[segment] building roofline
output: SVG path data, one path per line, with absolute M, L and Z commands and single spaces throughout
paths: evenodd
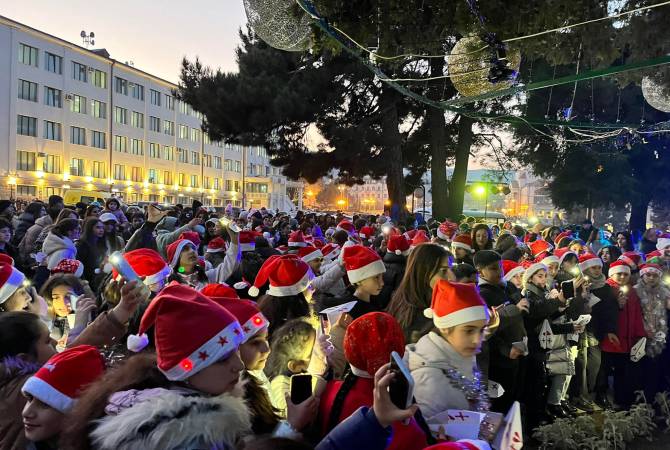
M 171 88 L 177 88 L 177 85 L 167 80 L 142 70 L 124 63 L 113 58 L 106 58 L 93 51 L 74 43 L 50 34 L 14 20 L 5 16 L 0 15 L 0 23 L 16 28 L 54 42 L 58 44 L 66 46 L 74 50 L 86 55 L 97 59 L 103 61 L 121 66 L 125 69 L 153 79 Z

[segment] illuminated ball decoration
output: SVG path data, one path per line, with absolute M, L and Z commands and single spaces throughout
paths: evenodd
M 300 10 L 292 0 L 244 0 L 244 5 L 248 21 L 256 34 L 265 42 L 272 47 L 286 51 L 302 52 L 309 49 L 311 32 L 310 26 L 311 18 L 304 11 Z
M 647 76 L 642 78 L 641 87 L 644 98 L 649 105 L 658 110 L 666 113 L 670 112 L 670 86 L 657 82 L 654 78 Z
M 447 57 L 448 72 L 451 80 L 455 87 L 461 95 L 468 97 L 476 96 L 509 88 L 515 83 L 512 79 L 493 83 L 488 80 L 488 76 L 491 65 L 491 54 L 489 49 L 479 36 L 470 36 L 462 38 L 456 43 L 451 52 Z M 518 71 L 520 66 L 521 56 L 519 49 L 508 48 L 506 53 L 510 69 Z

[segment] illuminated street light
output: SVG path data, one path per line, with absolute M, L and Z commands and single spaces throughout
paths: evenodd
M 474 193 L 479 196 L 484 196 L 486 193 L 486 189 L 485 187 L 481 185 L 477 185 L 475 188 Z

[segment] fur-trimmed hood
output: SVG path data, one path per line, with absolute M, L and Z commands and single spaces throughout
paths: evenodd
M 167 391 L 161 395 L 136 404 L 130 408 L 122 410 L 118 415 L 107 416 L 96 422 L 96 426 L 90 437 L 94 448 L 102 450 L 131 450 L 136 449 L 155 450 L 200 449 L 234 449 L 239 440 L 251 431 L 250 413 L 243 399 L 228 394 L 212 397 L 196 395 L 187 396 L 176 392 Z

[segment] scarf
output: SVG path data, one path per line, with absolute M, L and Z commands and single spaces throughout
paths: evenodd
M 670 291 L 662 285 L 655 287 L 651 287 L 641 281 L 634 287 L 639 297 L 643 315 L 645 330 L 655 337 L 647 338 L 646 353 L 648 357 L 655 357 L 661 354 L 665 347 L 665 335 L 667 335 L 668 330 L 666 310 L 666 302 L 670 295 Z M 663 335 L 657 336 L 659 332 Z
M 589 277 L 589 279 L 591 283 L 591 289 L 599 289 L 605 286 L 607 278 L 606 277 L 603 272 L 599 277 Z

